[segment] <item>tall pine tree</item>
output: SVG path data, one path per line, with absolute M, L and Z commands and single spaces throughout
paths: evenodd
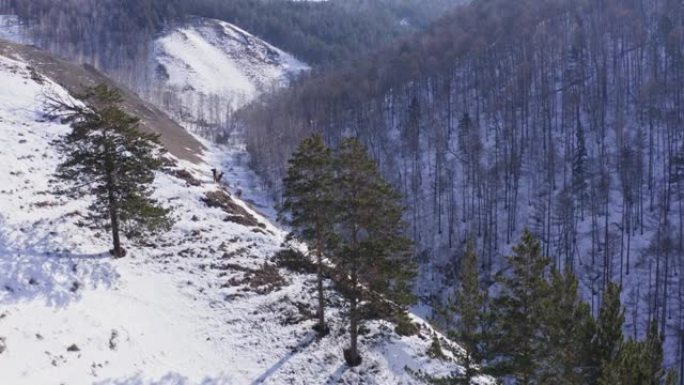
M 481 334 L 479 328 L 483 320 L 483 311 L 485 295 L 481 288 L 480 284 L 478 266 L 478 257 L 475 247 L 475 243 L 471 240 L 467 244 L 461 263 L 459 278 L 460 278 L 458 287 L 456 291 L 456 304 L 460 322 L 457 334 L 458 339 L 464 346 L 466 350 L 464 358 L 464 367 L 465 371 L 461 382 L 468 385 L 477 373 L 476 366 L 483 360 Z
M 583 385 L 588 383 L 590 362 L 589 357 L 592 351 L 592 343 L 596 328 L 589 305 L 581 300 L 576 277 L 568 270 L 562 273 L 554 267 L 551 274 L 549 295 L 544 302 L 543 322 L 541 330 L 544 336 L 546 346 L 543 350 L 547 353 L 540 367 L 541 383 L 563 385 Z
M 652 321 L 644 341 L 636 341 L 632 340 L 621 343 L 618 353 L 614 359 L 605 363 L 597 385 L 674 385 L 676 378 L 673 371 L 667 372 L 663 365 L 663 339 L 657 328 L 657 321 Z
M 510 273 L 499 275 L 498 280 L 501 290 L 499 296 L 494 299 L 493 306 L 496 333 L 494 347 L 496 354 L 496 369 L 501 375 L 512 377 L 517 384 L 528 385 L 538 383 L 539 377 L 539 367 L 547 353 L 547 346 L 540 332 L 544 316 L 544 304 L 549 293 L 549 286 L 545 278 L 550 260 L 542 254 L 540 242 L 526 229 L 519 244 L 513 248 L 514 254 L 507 258 L 510 269 Z
M 339 240 L 335 255 L 336 266 L 341 276 L 348 277 L 348 286 L 345 292 L 350 304 L 349 318 L 350 322 L 350 346 L 345 351 L 345 359 L 350 366 L 356 366 L 362 363 L 358 348 L 358 336 L 360 320 L 359 305 L 363 298 L 364 288 L 380 294 L 385 298 L 401 305 L 412 303 L 414 299 L 409 286 L 416 271 L 410 257 L 411 242 L 404 236 L 403 208 L 400 204 L 400 197 L 382 177 L 375 162 L 369 157 L 363 145 L 355 139 L 345 139 L 341 144 L 336 156 L 335 169 L 336 232 Z
M 642 356 L 643 372 L 645 379 L 644 383 L 648 385 L 660 385 L 665 376 L 665 371 L 662 366 L 664 354 L 663 353 L 663 339 L 658 329 L 658 324 L 656 320 L 652 320 L 650 324 L 646 338 L 643 342 L 643 352 Z
M 90 217 L 94 222 L 108 221 L 111 229 L 113 246 L 112 255 L 118 258 L 125 256 L 125 251 L 121 245 L 120 233 L 124 231 L 128 236 L 141 236 L 148 232 L 170 227 L 169 210 L 160 206 L 152 197 L 151 185 L 155 177 L 155 171 L 160 169 L 162 165 L 158 135 L 144 133 L 139 130 L 139 120 L 123 111 L 120 106 L 122 99 L 119 92 L 103 85 L 89 89 L 80 97 L 88 106 L 60 102 L 55 107 L 66 116 L 65 121 L 71 124 L 72 132 L 55 142 L 66 159 L 58 166 L 57 177 L 70 183 L 71 187 L 68 192 L 77 195 L 92 194 L 94 199 Z
M 597 329 L 593 351 L 593 364 L 594 372 L 591 379 L 592 383 L 607 381 L 608 376 L 612 375 L 615 367 L 619 366 L 618 362 L 620 359 L 619 355 L 624 341 L 623 330 L 623 326 L 625 317 L 620 298 L 621 289 L 619 285 L 610 282 L 607 286 L 603 296 L 603 299 L 597 323 Z
M 576 130 L 576 147 L 573 155 L 572 172 L 572 184 L 573 192 L 579 203 L 580 212 L 583 213 L 584 203 L 586 199 L 588 170 L 587 171 L 588 155 L 582 124 L 578 122 Z
M 282 221 L 287 223 L 292 229 L 290 236 L 306 242 L 315 255 L 318 268 L 317 274 L 318 308 L 317 312 L 318 322 L 316 329 L 320 337 L 324 336 L 328 330 L 325 320 L 325 299 L 323 287 L 323 255 L 330 245 L 333 238 L 333 223 L 335 218 L 332 209 L 335 203 L 333 197 L 333 160 L 331 152 L 318 134 L 304 140 L 290 160 L 287 175 L 283 183 L 283 203 L 279 215 Z
M 674 384 L 675 380 L 674 372 L 668 372 L 664 366 L 664 352 L 663 348 L 664 336 L 658 329 L 658 321 L 652 320 L 645 341 L 643 341 L 643 356 L 642 361 L 644 370 L 645 384 L 649 385 Z
M 481 372 L 479 366 L 485 355 L 484 348 L 483 334 L 480 328 L 484 320 L 484 305 L 486 294 L 481 288 L 480 284 L 478 266 L 478 257 L 475 247 L 475 242 L 471 239 L 467 244 L 461 260 L 459 272 L 459 281 L 455 291 L 455 302 L 447 307 L 449 318 L 458 315 L 459 322 L 455 331 L 447 327 L 449 338 L 458 342 L 463 349 L 454 349 L 451 344 L 446 346 L 454 356 L 462 358 L 463 373 L 451 374 L 445 377 L 415 376 L 428 383 L 448 385 L 470 385 L 475 377 Z M 441 348 L 438 340 L 434 339 L 432 350 L 437 350 L 433 347 Z

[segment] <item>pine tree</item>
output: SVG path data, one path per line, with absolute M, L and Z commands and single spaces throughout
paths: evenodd
M 588 154 L 585 141 L 584 130 L 580 122 L 578 125 L 576 131 L 576 147 L 573 160 L 572 169 L 572 178 L 573 188 L 575 195 L 580 202 L 584 202 L 586 198 L 587 184 L 587 166 Z
M 646 338 L 646 339 L 643 343 L 643 361 L 646 381 L 645 384 L 650 385 L 659 385 L 664 382 L 668 374 L 663 365 L 664 354 L 663 347 L 664 338 L 658 329 L 658 324 L 656 320 L 652 320 Z
M 403 234 L 405 226 L 402 217 L 403 211 L 398 195 L 382 177 L 375 162 L 369 157 L 363 145 L 355 139 L 345 139 L 341 144 L 336 157 L 336 173 L 334 181 L 337 212 L 336 229 L 339 239 L 335 261 L 341 276 L 349 277 L 348 287 L 345 292 L 350 304 L 350 347 L 345 350 L 345 359 L 350 366 L 357 366 L 362 362 L 358 350 L 358 336 L 360 317 L 358 310 L 359 303 L 363 300 L 363 287 L 380 294 L 385 298 L 401 305 L 410 304 L 414 299 L 410 289 L 410 283 L 415 273 L 415 269 L 409 257 L 410 242 Z
M 564 274 L 554 267 L 551 275 L 549 295 L 544 302 L 544 316 L 542 329 L 545 339 L 546 346 L 544 351 L 548 352 L 543 362 L 541 370 L 541 382 L 546 384 L 569 385 L 585 385 L 589 379 L 589 374 L 587 368 L 590 364 L 589 357 L 595 332 L 595 324 L 588 304 L 582 301 L 578 289 L 578 280 L 568 269 Z
M 496 322 L 495 331 L 496 370 L 502 375 L 513 377 L 517 384 L 530 385 L 538 382 L 539 366 L 547 354 L 545 342 L 540 332 L 544 315 L 544 303 L 550 291 L 545 277 L 550 261 L 542 255 L 540 242 L 526 229 L 520 243 L 513 249 L 514 255 L 507 258 L 512 272 L 498 277 L 501 291 L 498 297 L 493 301 Z
M 484 294 L 480 286 L 478 267 L 478 256 L 475 249 L 475 242 L 469 241 L 466 246 L 460 269 L 460 281 L 456 293 L 456 304 L 460 318 L 459 329 L 457 335 L 459 341 L 463 344 L 466 351 L 464 359 L 464 367 L 463 384 L 470 384 L 476 373 L 475 365 L 479 363 L 483 358 L 481 351 L 482 347 L 481 338 L 481 334 L 479 330 L 483 318 Z
M 619 356 L 624 339 L 623 335 L 624 313 L 620 299 L 621 288 L 616 284 L 611 282 L 607 286 L 603 296 L 603 300 L 597 323 L 597 328 L 595 341 L 593 349 L 593 364 L 594 372 L 591 377 L 592 383 L 606 381 L 607 376 L 611 375 L 614 368 L 618 366 Z
M 448 348 L 454 356 L 461 356 L 464 370 L 462 374 L 454 374 L 444 377 L 435 377 L 423 376 L 421 379 L 429 383 L 438 384 L 470 385 L 472 381 L 481 370 L 477 367 L 485 357 L 483 335 L 480 328 L 484 320 L 484 305 L 486 294 L 480 286 L 478 267 L 478 256 L 475 248 L 475 244 L 472 240 L 467 242 L 460 266 L 459 275 L 459 282 L 455 291 L 455 300 L 453 305 L 449 307 L 451 317 L 456 313 L 460 316 L 457 330 L 448 330 L 450 339 L 457 341 L 466 350 Z
M 420 103 L 417 98 L 413 98 L 408 106 L 407 119 L 402 134 L 403 141 L 407 144 L 409 153 L 414 156 L 418 156 L 420 145 L 420 128 L 421 114 Z
M 471 133 L 471 129 L 473 128 L 473 123 L 468 113 L 464 113 L 458 123 L 459 131 L 459 147 L 460 153 L 463 159 L 468 159 L 469 155 L 469 145 Z
M 304 140 L 290 160 L 287 175 L 283 183 L 283 204 L 279 214 L 282 221 L 287 223 L 292 229 L 290 236 L 306 242 L 315 254 L 318 268 L 317 275 L 318 305 L 318 323 L 316 327 L 319 337 L 326 335 L 328 331 L 325 320 L 325 299 L 323 287 L 323 256 L 332 241 L 334 216 L 330 214 L 334 203 L 332 193 L 333 170 L 332 155 L 330 149 L 326 147 L 320 135 L 315 135 Z
M 169 210 L 160 206 L 151 196 L 151 185 L 155 177 L 155 171 L 162 167 L 158 135 L 145 133 L 139 130 L 139 120 L 123 111 L 120 107 L 122 100 L 119 91 L 101 85 L 90 89 L 78 97 L 86 103 L 87 107 L 66 103 L 59 103 L 55 107 L 65 114 L 65 121 L 71 124 L 72 132 L 55 142 L 65 159 L 58 167 L 57 177 L 68 182 L 73 186 L 67 191 L 75 195 L 92 194 L 94 199 L 90 208 L 92 221 L 97 222 L 108 219 L 111 230 L 113 246 L 112 255 L 118 258 L 125 256 L 125 251 L 121 245 L 120 235 L 122 231 L 130 237 L 143 235 L 147 232 L 170 227 Z
M 667 372 L 663 366 L 663 339 L 658 330 L 657 322 L 655 320 L 651 322 L 645 341 L 636 341 L 632 340 L 621 343 L 616 357 L 604 365 L 597 385 L 673 385 L 676 378 L 673 372 Z
M 644 351 L 642 343 L 630 340 L 620 344 L 620 349 L 617 355 L 612 361 L 604 362 L 602 371 L 597 383 L 599 385 L 646 385 L 646 379 L 644 375 L 644 366 L 642 360 Z

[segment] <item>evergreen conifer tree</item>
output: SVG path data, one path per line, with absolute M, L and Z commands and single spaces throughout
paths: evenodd
M 458 124 L 459 130 L 458 134 L 459 136 L 459 147 L 460 153 L 466 160 L 469 156 L 469 145 L 470 141 L 469 138 L 471 134 L 471 130 L 473 127 L 473 123 L 468 113 L 464 113 L 460 120 Z
M 331 215 L 334 202 L 332 193 L 333 171 L 332 155 L 330 149 L 326 147 L 321 136 L 315 135 L 304 140 L 290 160 L 287 175 L 283 183 L 283 203 L 279 215 L 280 219 L 288 224 L 292 230 L 289 237 L 295 237 L 307 243 L 315 255 L 318 268 L 317 275 L 318 307 L 317 311 L 318 321 L 316 329 L 320 337 L 328 333 L 325 318 L 325 299 L 323 287 L 323 256 L 330 244 L 333 237 L 333 229 L 334 215 Z
M 663 346 L 664 338 L 658 329 L 658 324 L 656 320 L 652 320 L 645 340 L 643 343 L 643 361 L 646 381 L 645 384 L 650 385 L 659 385 L 664 383 L 669 375 L 663 365 L 664 353 Z
M 573 273 L 568 270 L 562 274 L 558 269 L 554 268 L 551 274 L 549 295 L 544 302 L 544 317 L 541 331 L 545 338 L 546 347 L 544 351 L 548 352 L 541 366 L 541 382 L 546 384 L 569 385 L 585 385 L 589 379 L 589 374 L 587 369 L 590 364 L 589 356 L 592 352 L 592 344 L 595 331 L 595 324 L 588 304 L 582 301 L 578 289 L 578 282 Z
M 658 330 L 657 322 L 655 320 L 651 322 L 645 341 L 636 341 L 632 340 L 621 343 L 616 358 L 603 364 L 601 375 L 598 381 L 598 385 L 674 385 L 676 377 L 673 372 L 667 372 L 663 366 L 663 339 Z
M 350 302 L 350 347 L 345 350 L 345 359 L 350 366 L 355 366 L 361 363 L 358 347 L 358 336 L 360 317 L 358 309 L 360 302 L 364 299 L 362 286 L 400 305 L 412 303 L 414 299 L 410 289 L 410 284 L 415 273 L 415 269 L 410 257 L 410 242 L 403 234 L 405 226 L 402 219 L 403 209 L 398 195 L 382 177 L 375 162 L 369 157 L 363 145 L 355 139 L 345 139 L 341 144 L 336 157 L 336 171 L 334 180 L 336 208 L 336 233 L 339 239 L 335 255 L 336 267 L 344 277 L 350 277 L 345 294 Z
M 460 316 L 459 328 L 457 334 L 458 340 L 463 344 L 466 351 L 464 359 L 464 368 L 465 370 L 462 383 L 466 384 L 470 384 L 477 372 L 475 367 L 483 358 L 481 352 L 482 346 L 481 335 L 479 328 L 483 319 L 483 309 L 485 296 L 480 286 L 478 266 L 478 256 L 475 248 L 475 244 L 472 240 L 467 243 L 461 264 L 459 285 L 456 291 L 456 302 L 457 310 Z
M 600 376 L 597 382 L 598 385 L 647 385 L 644 370 L 644 365 L 642 361 L 644 351 L 644 347 L 642 343 L 631 340 L 629 341 L 623 341 L 620 345 L 619 351 L 616 357 L 611 361 L 604 362 Z
M 511 271 L 498 277 L 501 293 L 493 300 L 493 309 L 496 322 L 495 333 L 496 368 L 499 374 L 512 377 L 517 384 L 528 385 L 538 383 L 540 366 L 547 354 L 547 346 L 540 332 L 544 316 L 544 304 L 549 294 L 549 286 L 545 278 L 550 260 L 542 254 L 540 243 L 529 230 L 525 230 L 520 243 L 513 249 L 514 255 L 507 258 Z
M 587 168 L 588 154 L 585 141 L 584 130 L 581 124 L 578 124 L 576 131 L 576 147 L 573 159 L 572 170 L 572 177 L 573 189 L 576 196 L 580 203 L 586 199 L 587 181 Z
M 596 337 L 593 349 L 593 361 L 592 365 L 594 372 L 591 377 L 591 383 L 607 381 L 608 376 L 612 375 L 618 365 L 621 347 L 624 341 L 623 333 L 624 313 L 620 299 L 620 295 L 621 289 L 619 285 L 611 282 L 607 286 L 603 296 L 603 300 L 597 323 Z
M 462 358 L 463 373 L 454 374 L 444 377 L 434 377 L 424 376 L 420 379 L 432 384 L 457 385 L 470 385 L 480 371 L 478 366 L 485 357 L 483 336 L 480 328 L 484 320 L 484 304 L 486 293 L 481 289 L 478 268 L 478 257 L 475 247 L 475 242 L 471 240 L 467 242 L 461 262 L 459 272 L 459 282 L 455 291 L 455 301 L 449 308 L 449 315 L 453 317 L 455 312 L 459 317 L 459 322 L 456 330 L 448 330 L 450 339 L 457 341 L 465 351 L 448 348 L 454 356 Z
M 66 116 L 65 121 L 71 124 L 72 132 L 55 142 L 59 150 L 66 158 L 58 167 L 57 177 L 68 182 L 73 186 L 67 191 L 74 195 L 92 194 L 94 198 L 90 218 L 96 222 L 108 220 L 112 232 L 113 256 L 119 258 L 126 254 L 121 244 L 120 233 L 124 232 L 130 236 L 141 236 L 148 232 L 170 227 L 169 210 L 160 206 L 151 196 L 151 185 L 155 177 L 155 171 L 162 167 L 158 135 L 140 132 L 138 119 L 124 112 L 120 106 L 122 99 L 119 92 L 103 85 L 89 89 L 80 97 L 88 106 L 63 103 L 54 106 Z

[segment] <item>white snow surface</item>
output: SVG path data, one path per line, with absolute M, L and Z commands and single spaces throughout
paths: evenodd
M 202 109 L 201 103 L 209 105 L 211 97 L 219 99 L 221 104 L 230 104 L 234 110 L 244 105 L 264 91 L 287 84 L 290 78 L 309 67 L 292 56 L 237 27 L 229 23 L 217 20 L 201 18 L 193 18 L 185 24 L 168 31 L 155 41 L 155 77 L 170 90 L 184 99 L 184 107 L 191 103 L 197 106 L 189 112 L 195 114 L 197 109 Z
M 206 206 L 202 199 L 206 193 L 223 189 L 211 182 L 207 165 L 177 164 L 203 182 L 201 186 L 188 186 L 184 180 L 159 172 L 154 185 L 156 198 L 174 209 L 175 225 L 170 231 L 150 240 L 146 248 L 126 240 L 128 257 L 114 261 L 108 254 L 109 234 L 104 230 L 82 225 L 82 217 L 87 211 L 89 199 L 74 200 L 54 193 L 60 185 L 52 178 L 60 158 L 51 141 L 68 132 L 70 127 L 44 117 L 42 104 L 46 93 L 68 96 L 65 90 L 47 79 L 33 80 L 25 62 L 0 57 L 0 202 L 0 385 L 152 385 L 301 384 L 411 384 L 419 382 L 405 372 L 406 367 L 438 375 L 462 370 L 454 360 L 431 360 L 426 354 L 434 331 L 420 319 L 421 335 L 401 338 L 385 320 L 366 323 L 370 331 L 360 339 L 364 363 L 358 368 L 347 368 L 341 355 L 348 338 L 340 314 L 345 304 L 329 284 L 331 335 L 319 341 L 314 338 L 312 316 L 315 292 L 315 276 L 278 269 L 284 281 L 272 288 L 252 285 L 251 275 L 265 265 L 281 247 L 284 233 L 235 197 L 234 202 L 251 212 L 264 227 L 249 227 L 228 221 L 224 211 Z M 211 147 L 205 157 L 212 159 Z

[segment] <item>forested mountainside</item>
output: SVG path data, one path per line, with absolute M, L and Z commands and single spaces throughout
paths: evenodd
M 188 16 L 185 5 L 189 2 L 135 2 L 128 4 L 74 1 L 60 2 L 26 2 L 16 1 L 12 4 L 0 4 L 6 14 L 0 18 L 0 36 L 11 41 L 46 48 L 53 53 L 100 70 L 159 108 L 194 132 L 209 138 L 225 138 L 236 129 L 232 117 L 235 109 L 244 105 L 261 93 L 285 85 L 300 72 L 310 67 L 292 56 L 236 26 L 220 20 Z M 112 7 L 114 16 L 109 18 L 108 9 Z
M 644 335 L 649 320 L 657 320 L 667 336 L 669 363 L 681 362 L 684 339 L 684 280 L 680 279 L 684 262 L 684 5 L 675 0 L 525 0 L 521 1 L 481 0 L 454 12 L 426 30 L 334 72 L 309 78 L 273 96 L 265 97 L 246 114 L 248 145 L 255 168 L 278 193 L 289 155 L 303 137 L 318 131 L 333 145 L 348 135 L 362 138 L 386 175 L 404 195 L 412 238 L 424 252 L 419 290 L 433 304 L 448 302 L 456 271 L 465 241 L 474 236 L 482 256 L 481 273 L 487 283 L 504 267 L 503 258 L 526 227 L 541 239 L 544 253 L 553 259 L 555 265 L 578 274 L 583 294 L 596 314 L 604 288 L 610 280 L 622 284 L 627 313 L 626 330 L 636 338 Z
M 106 1 L 80 0 L 5 0 L 0 2 L 0 35 L 15 42 L 34 45 L 67 59 L 93 66 L 175 117 L 191 124 L 194 131 L 211 138 L 225 138 L 226 133 L 236 131 L 232 113 L 261 93 L 286 84 L 302 70 L 328 66 L 382 45 L 401 35 L 424 28 L 444 11 L 454 7 L 456 2 L 444 0 L 369 0 L 310 2 L 267 0 L 216 1 L 212 0 L 186 1 L 182 0 Z
M 145 72 L 145 67 L 153 36 L 165 26 L 181 18 L 184 14 L 181 6 L 183 2 L 176 0 L 137 0 L 115 1 L 67 0 L 63 1 L 43 0 L 5 0 L 0 3 L 0 14 L 16 14 L 20 19 L 28 41 L 37 46 L 68 59 L 92 65 L 111 74 L 127 84 L 134 84 L 142 79 Z
M 121 384 L 222 383 L 491 383 L 483 371 L 522 384 L 674 384 L 674 376 L 660 365 L 684 371 L 684 170 L 684 7 L 679 0 L 476 0 L 447 13 L 456 0 L 331 0 L 320 2 L 276 0 L 125 0 L 0 0 L 2 33 L 89 66 L 54 73 L 52 64 L 18 54 L 0 58 L 0 76 L 9 86 L 0 96 L 0 126 L 6 133 L 5 199 L 0 221 L 1 304 L 7 305 L 0 315 L 0 362 L 18 381 L 51 378 Z M 89 78 L 96 67 L 159 106 L 187 130 L 231 143 L 220 147 L 185 133 L 164 144 L 178 158 L 150 159 L 155 141 L 133 129 L 136 115 L 168 119 L 138 100 L 100 113 L 97 106 L 66 105 L 81 116 L 71 131 L 35 100 L 57 94 L 62 101 L 74 99 L 51 80 Z M 139 245 L 132 243 L 137 227 L 124 232 L 132 257 L 117 265 L 107 259 L 106 229 L 118 235 L 118 208 L 130 222 L 149 215 L 171 230 Z M 109 222 L 86 227 L 80 219 L 95 206 L 62 195 L 53 163 L 60 163 L 61 184 L 83 178 L 79 171 L 98 174 L 100 184 L 92 192 Z M 239 198 L 262 197 L 262 186 L 243 165 L 247 158 L 280 204 L 278 218 L 294 232 L 287 236 Z M 449 338 L 404 311 L 416 293 L 422 301 L 412 311 L 432 317 Z M 112 129 L 142 147 L 122 151 L 98 131 Z M 98 95 L 116 105 L 118 96 L 105 86 L 81 95 L 85 100 Z M 117 205 L 115 171 L 129 204 Z M 119 307 L 134 310 L 121 319 L 109 320 L 108 313 Z M 283 251 L 280 244 L 293 238 L 308 244 Z M 87 149 L 107 151 L 105 159 L 78 155 Z M 35 378 L 32 358 L 46 352 Z M 113 235 L 112 256 L 125 256 Z M 223 374 L 226 356 L 237 368 Z M 234 111 L 260 94 L 257 101 L 235 115 Z M 52 323 L 56 303 L 63 323 Z M 269 201 L 252 205 L 271 213 Z M 120 156 L 128 167 L 111 167 Z M 141 312 L 133 326 L 125 318 Z M 165 343 L 177 333 L 179 344 Z M 188 351 L 201 359 L 187 361 Z M 101 137 L 109 146 L 91 142 Z
M 88 384 L 111 385 L 345 384 L 418 385 L 422 383 L 415 373 L 444 376 L 462 374 L 463 350 L 418 318 L 401 311 L 405 333 L 385 311 L 367 317 L 357 342 L 364 361 L 354 368 L 346 366 L 342 349 L 348 342 L 347 301 L 330 278 L 323 279 L 329 336 L 316 339 L 315 324 L 316 274 L 296 243 L 287 251 L 283 250 L 286 234 L 211 175 L 210 167 L 220 167 L 234 185 L 237 163 L 222 165 L 204 163 L 221 157 L 220 149 L 208 143 L 201 154 L 191 135 L 180 136 L 161 121 L 142 127 L 162 134 L 162 141 L 194 153 L 165 152 L 154 146 L 164 162 L 150 158 L 148 137 L 137 132 L 135 114 L 146 121 L 150 112 L 125 92 L 119 106 L 89 104 L 86 110 L 69 90 L 101 81 L 111 87 L 114 83 L 102 76 L 33 48 L 2 43 L 0 51 L 0 181 L 0 383 L 9 385 Z M 141 235 L 145 217 L 156 217 L 150 199 L 165 213 L 163 231 Z M 100 216 L 103 211 L 121 211 L 121 241 L 125 254 L 112 248 L 113 220 Z M 54 107 L 56 102 L 82 112 L 87 118 L 77 120 Z M 436 340 L 446 350 L 439 358 L 428 354 Z M 95 91 L 78 89 L 77 96 L 104 92 L 100 84 Z M 479 375 L 478 384 L 491 384 L 491 379 Z M 103 201 L 103 192 L 115 188 L 115 192 Z M 85 189 L 77 196 L 72 188 Z M 122 135 L 135 140 L 114 139 Z
M 382 45 L 403 34 L 425 28 L 428 24 L 459 3 L 451 0 L 337 0 L 320 2 L 269 0 L 242 0 L 232 1 L 198 0 L 189 1 L 181 0 L 102 1 L 84 0 L 5 0 L 0 3 L 0 13 L 16 13 L 23 21 L 35 44 L 52 52 L 108 70 L 125 80 L 125 75 L 132 72 L 139 76 L 144 72 L 139 68 L 151 47 L 150 43 L 163 29 L 189 16 L 198 16 L 226 21 L 236 25 L 314 65 L 338 63 L 348 57 Z
M 333 66 L 349 58 L 392 41 L 398 37 L 425 28 L 432 22 L 449 10 L 464 2 L 463 0 L 339 0 L 317 1 L 260 0 L 204 0 L 191 2 L 188 8 L 190 13 L 206 17 L 222 19 L 237 25 L 289 52 L 313 65 Z

